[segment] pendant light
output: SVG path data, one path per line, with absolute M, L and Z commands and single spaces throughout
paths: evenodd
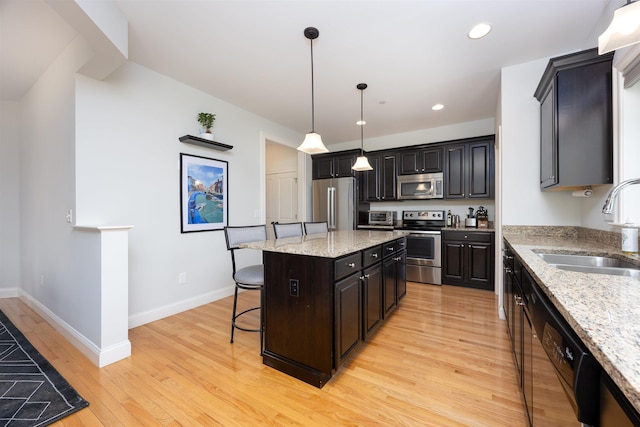
M 614 16 L 611 23 L 605 32 L 600 35 L 598 39 L 598 51 L 601 55 L 605 53 L 613 51 L 640 42 L 640 1 L 635 1 L 627 0 L 627 3 L 614 12 Z
M 325 153 L 329 151 L 324 145 L 320 135 L 314 131 L 314 84 L 313 61 L 313 40 L 319 36 L 319 31 L 313 27 L 309 27 L 304 30 L 305 37 L 311 41 L 311 92 L 312 104 L 311 108 L 312 114 L 312 128 L 311 132 L 306 134 L 305 138 L 301 145 L 297 149 L 300 151 L 311 154 Z
M 353 170 L 358 171 L 367 171 L 373 169 L 364 153 L 363 146 L 363 128 L 366 123 L 363 119 L 363 91 L 367 88 L 367 84 L 361 83 L 356 86 L 361 93 L 361 116 L 360 121 L 356 123 L 361 126 L 361 155 L 357 158 L 355 163 L 352 167 Z

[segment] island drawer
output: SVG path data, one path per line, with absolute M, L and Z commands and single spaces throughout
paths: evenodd
M 362 264 L 364 268 L 369 266 L 382 259 L 382 247 L 383 246 L 380 245 L 367 249 L 362 252 Z
M 362 268 L 361 253 L 359 252 L 344 257 L 339 259 L 335 260 L 334 264 L 334 268 L 335 274 L 334 279 L 338 280 L 356 272 Z
M 447 230 L 442 233 L 443 240 L 469 241 L 478 242 L 482 242 L 491 243 L 492 241 L 493 233 L 489 232 L 465 231 L 451 231 Z
M 404 238 L 394 240 L 394 241 L 383 244 L 382 252 L 384 257 L 392 255 L 406 248 L 406 238 L 402 237 Z

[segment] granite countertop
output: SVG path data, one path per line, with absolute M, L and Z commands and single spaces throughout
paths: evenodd
M 611 256 L 624 259 L 640 266 L 640 257 L 633 255 L 627 256 L 605 239 L 581 232 L 579 226 L 575 234 L 559 232 L 555 235 L 548 233 L 551 227 L 538 227 L 540 233 L 535 232 L 536 227 L 505 227 L 502 234 L 523 262 L 525 267 L 541 286 L 543 290 L 601 365 L 622 391 L 633 406 L 640 412 L 640 321 L 640 279 L 629 277 L 577 272 L 561 270 L 549 265 L 536 254 L 541 252 L 558 253 L 578 253 Z M 555 227 L 560 231 L 566 227 Z
M 338 258 L 352 253 L 406 236 L 408 232 L 400 231 L 348 230 L 346 231 L 338 231 L 262 241 L 242 244 L 241 247 L 271 252 L 275 252 L 298 255 L 303 255 L 330 258 Z

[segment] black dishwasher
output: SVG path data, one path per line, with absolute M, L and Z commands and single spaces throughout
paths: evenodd
M 579 338 L 527 272 L 523 270 L 523 290 L 528 296 L 529 304 L 533 319 L 533 324 L 537 337 L 548 360 L 544 360 L 544 356 L 536 358 L 534 353 L 534 384 L 537 379 L 544 386 L 544 381 L 540 381 L 545 372 L 554 371 L 556 377 L 561 386 L 578 421 L 591 426 L 599 426 L 600 372 L 600 366 Z M 534 387 L 534 396 L 540 398 L 549 397 L 544 404 L 534 397 L 538 401 L 535 406 L 540 406 L 542 411 L 549 414 L 560 409 L 553 407 L 558 403 L 558 399 L 549 398 L 554 390 L 538 391 Z M 547 421 L 535 425 L 560 425 Z M 559 412 L 567 412 L 563 409 Z

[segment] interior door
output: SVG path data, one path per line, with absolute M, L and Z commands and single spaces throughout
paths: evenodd
M 266 175 L 266 223 L 270 224 L 273 222 L 281 222 L 286 223 L 298 221 L 298 209 L 297 172 L 283 172 L 281 173 L 272 173 Z M 273 238 L 273 230 L 270 225 L 267 229 L 269 234 L 268 237 Z

